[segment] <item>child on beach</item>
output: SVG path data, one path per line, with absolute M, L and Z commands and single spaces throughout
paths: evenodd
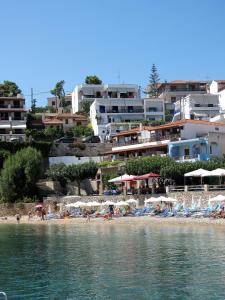
M 17 222 L 19 225 L 21 216 L 19 213 L 15 215 Z

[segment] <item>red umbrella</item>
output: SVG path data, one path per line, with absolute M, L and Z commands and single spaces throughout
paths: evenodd
M 36 208 L 42 208 L 44 206 L 41 204 L 39 204 L 34 207 Z
M 146 174 L 140 176 L 136 176 L 132 179 L 135 180 L 143 180 L 148 179 L 154 177 L 160 177 L 160 175 L 155 173 L 150 173 Z

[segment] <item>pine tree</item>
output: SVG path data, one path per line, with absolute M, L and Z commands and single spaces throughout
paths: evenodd
M 159 75 L 157 69 L 157 67 L 153 64 L 151 69 L 151 73 L 149 79 L 149 92 L 148 92 L 150 96 L 155 97 L 159 96 L 158 95 L 158 85 L 160 80 Z

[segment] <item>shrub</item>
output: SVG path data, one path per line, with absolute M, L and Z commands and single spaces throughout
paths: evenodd
M 35 195 L 37 191 L 36 186 L 36 182 L 40 177 L 42 173 L 42 160 L 41 153 L 35 149 L 29 147 L 19 151 L 15 154 L 10 156 L 5 160 L 1 174 L 0 181 L 0 195 L 3 201 L 12 203 L 21 200 L 25 197 L 31 197 Z

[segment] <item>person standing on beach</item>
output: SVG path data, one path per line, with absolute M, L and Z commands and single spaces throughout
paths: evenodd
M 17 225 L 18 223 L 19 225 L 21 216 L 18 212 L 18 214 L 15 215 L 17 216 L 15 216 L 17 221 Z
M 30 210 L 28 213 L 28 221 L 30 221 L 32 217 L 32 212 Z

